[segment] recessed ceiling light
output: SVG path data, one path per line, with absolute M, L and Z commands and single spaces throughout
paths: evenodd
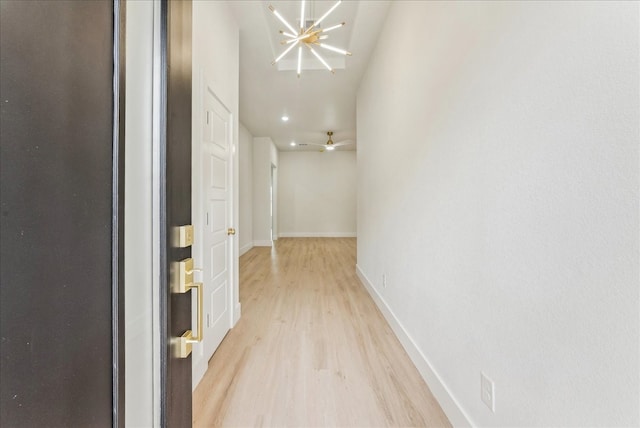
M 282 119 L 283 122 L 287 122 L 289 119 L 289 117 L 285 115 L 283 115 L 281 119 Z
M 290 144 L 292 147 L 297 145 L 296 144 L 296 143 L 292 141 Z

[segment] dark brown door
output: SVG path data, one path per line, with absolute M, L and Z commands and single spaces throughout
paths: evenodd
M 119 92 L 118 70 L 124 66 L 118 59 L 120 3 L 109 1 L 0 1 L 0 337 L 0 427 L 83 427 L 124 425 L 120 407 L 123 397 L 122 337 L 121 274 L 121 162 L 118 118 Z
M 191 257 L 191 247 L 175 248 L 170 239 L 172 229 L 177 226 L 191 224 L 191 177 L 192 75 L 192 5 L 189 1 L 169 1 L 163 3 L 162 16 L 166 33 L 164 50 L 165 54 L 166 111 L 164 151 L 161 155 L 165 167 L 164 188 L 161 192 L 164 196 L 164 219 L 161 212 L 161 228 L 164 232 L 161 251 L 162 258 L 165 262 L 164 268 L 163 289 L 165 294 L 164 305 L 161 309 L 165 331 L 165 353 L 163 360 L 163 425 L 170 427 L 190 427 L 192 422 L 192 395 L 191 391 L 192 373 L 192 357 L 179 358 L 173 353 L 172 341 L 191 328 L 191 297 L 190 292 L 182 294 L 171 293 L 171 263 Z

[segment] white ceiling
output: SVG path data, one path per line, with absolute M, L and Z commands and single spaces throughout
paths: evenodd
M 365 1 L 345 0 L 321 23 L 324 28 L 346 21 L 345 26 L 330 32 L 325 43 L 351 51 L 354 56 L 346 57 L 318 48 L 319 53 L 337 70 L 332 75 L 308 51 L 304 53 L 303 70 L 299 79 L 295 70 L 278 71 L 297 58 L 295 48 L 275 66 L 270 63 L 285 49 L 279 43 L 285 38 L 278 32 L 287 28 L 267 9 L 270 4 L 293 26 L 297 27 L 300 15 L 300 1 L 229 1 L 240 30 L 240 120 L 255 137 L 270 137 L 280 150 L 318 150 L 312 146 L 291 148 L 290 143 L 326 143 L 326 131 L 334 131 L 333 141 L 351 140 L 356 141 L 356 92 L 372 50 L 377 42 L 377 36 L 386 16 L 390 1 Z M 306 19 L 318 19 L 335 4 L 335 0 L 306 0 Z M 354 144 L 336 150 L 356 150 Z M 291 119 L 285 123 L 280 119 L 285 114 Z M 340 61 L 344 61 L 344 68 L 340 68 Z

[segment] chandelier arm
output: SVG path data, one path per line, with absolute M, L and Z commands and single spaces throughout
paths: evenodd
M 338 53 L 349 56 L 352 56 L 352 53 L 340 48 L 335 47 L 324 43 L 316 43 L 316 45 L 317 45 L 324 49 Z
M 292 39 L 286 40 L 281 41 L 281 44 L 289 44 L 295 42 L 297 42 L 309 36 L 307 34 L 303 34 L 301 35 L 296 37 Z
M 321 56 L 321 55 L 316 52 L 312 47 L 306 44 L 304 45 L 307 46 L 315 57 L 332 73 L 336 73 L 335 72 L 329 65 Z
M 301 33 L 304 29 L 305 23 L 304 17 L 305 11 L 305 0 L 301 0 L 301 8 L 300 23 L 300 27 Z
M 297 41 L 293 44 L 283 52 L 280 56 L 276 58 L 276 60 L 272 62 L 272 65 L 274 65 L 281 59 L 296 46 L 299 42 L 300 41 Z
M 296 31 L 286 20 L 272 5 L 269 5 L 269 8 L 274 15 L 293 33 L 294 33 L 295 35 Z
M 343 0 L 338 0 L 334 6 L 333 6 L 318 20 L 314 22 L 310 28 L 310 29 L 315 27 L 317 26 L 328 16 L 339 6 L 342 1 Z
M 287 37 L 294 38 L 294 39 L 298 37 L 297 35 L 286 32 L 282 30 L 280 30 L 280 34 L 281 34 Z
M 346 22 L 342 22 L 342 23 L 326 28 L 322 29 L 321 31 L 322 33 L 326 33 L 335 29 L 342 27 L 346 25 Z

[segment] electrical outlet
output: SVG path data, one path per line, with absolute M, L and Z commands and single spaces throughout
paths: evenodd
M 495 386 L 494 382 L 483 373 L 481 371 L 481 398 L 482 400 L 492 412 L 495 412 Z
M 387 285 L 386 280 L 386 274 L 383 274 L 382 277 L 382 282 L 383 288 L 386 288 Z

